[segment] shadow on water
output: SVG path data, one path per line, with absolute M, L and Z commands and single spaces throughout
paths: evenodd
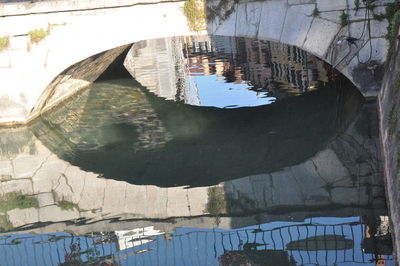
M 96 172 L 107 178 L 126 181 L 133 184 L 157 185 L 162 187 L 187 185 L 192 187 L 212 185 L 224 181 L 251 175 L 277 171 L 285 167 L 301 163 L 325 148 L 329 141 L 342 132 L 360 109 L 363 99 L 347 80 L 341 79 L 318 90 L 296 97 L 284 99 L 276 103 L 265 106 L 231 109 L 191 106 L 179 102 L 167 101 L 148 92 L 138 84 L 129 80 L 120 80 L 113 83 L 97 83 L 86 91 L 70 100 L 71 109 L 63 107 L 43 116 L 30 127 L 34 133 L 46 146 L 61 158 L 84 170 Z

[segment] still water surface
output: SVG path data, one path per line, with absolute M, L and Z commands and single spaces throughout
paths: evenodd
M 376 106 L 374 102 L 366 102 L 350 82 L 319 59 L 291 46 L 250 39 L 214 36 L 208 37 L 159 39 L 135 43 L 128 52 L 124 63 L 126 75 L 99 80 L 87 89 L 82 90 L 26 127 L 0 130 L 0 227 L 3 232 L 0 238 L 0 265 L 362 265 L 393 264 L 391 242 L 379 154 Z

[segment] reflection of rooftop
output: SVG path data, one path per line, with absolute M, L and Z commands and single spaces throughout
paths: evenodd
M 155 230 L 153 226 L 148 226 L 150 227 L 138 228 L 130 230 L 121 230 L 115 231 L 115 234 L 117 238 L 118 244 L 118 248 L 119 250 L 123 250 L 142 245 L 155 241 L 150 238 L 153 236 L 163 235 L 164 233 L 159 230 Z

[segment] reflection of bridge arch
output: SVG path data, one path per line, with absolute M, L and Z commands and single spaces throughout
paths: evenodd
M 25 122 L 30 117 L 29 113 L 48 84 L 67 68 L 91 56 L 113 48 L 143 40 L 172 36 L 187 36 L 191 34 L 181 8 L 184 2 L 129 4 L 123 1 L 113 6 L 100 5 L 96 2 L 87 1 L 77 5 L 63 1 L 64 6 L 56 4 L 50 6 L 44 2 L 33 4 L 9 4 L 2 6 L 2 25 L 0 32 L 10 37 L 10 46 L 0 54 L 0 77 L 2 84 L 0 91 L 0 99 L 5 104 L 0 116 L 0 122 Z M 265 1 L 240 4 L 226 21 L 221 22 L 217 19 L 208 24 L 208 33 L 217 35 L 251 37 L 273 40 L 297 46 L 334 64 L 346 56 L 345 65 L 339 65 L 339 69 L 354 82 L 365 95 L 376 95 L 376 91 L 379 87 L 379 67 L 386 55 L 385 25 L 375 21 L 371 21 L 373 28 L 380 29 L 372 34 L 373 53 L 372 59 L 378 66 L 359 66 L 356 59 L 357 49 L 346 46 L 333 49 L 336 43 L 335 36 L 348 36 L 346 29 L 340 30 L 340 22 L 324 18 L 325 11 L 346 9 L 351 8 L 340 4 L 330 6 L 318 1 L 321 18 L 310 17 L 314 4 L 286 5 L 286 1 Z M 49 28 L 50 34 L 42 41 L 37 44 L 31 44 L 27 33 L 38 28 Z M 350 20 L 353 28 L 362 28 L 363 23 L 352 20 L 355 15 L 351 13 Z M 360 50 L 361 59 L 368 53 L 367 47 Z M 89 83 L 97 77 L 93 75 L 86 80 Z M 106 59 L 102 61 L 103 66 L 110 64 Z M 78 83 L 78 86 L 84 86 L 88 83 Z M 368 40 L 362 39 L 359 46 Z M 360 12 L 365 10 L 362 5 Z

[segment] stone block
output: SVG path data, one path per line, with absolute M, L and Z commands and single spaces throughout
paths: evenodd
M 105 191 L 107 187 L 106 184 L 107 184 L 106 180 L 98 178 L 88 177 L 85 176 L 85 180 L 83 188 L 79 193 L 81 194 L 81 198 L 78 204 L 79 208 L 83 210 L 101 209 L 103 206 L 103 202 L 105 194 Z
M 300 47 L 302 46 L 305 40 L 312 21 L 313 19 L 310 15 L 315 5 L 299 5 L 297 6 L 289 6 L 285 19 L 283 30 L 280 41 L 286 44 L 294 45 Z
M 284 23 L 287 10 L 286 2 L 282 1 L 267 1 L 263 3 L 262 10 L 262 14 L 260 22 L 258 34 L 258 38 L 263 39 L 278 41 L 280 40 Z
M 288 4 L 291 5 L 296 5 L 309 4 L 313 4 L 314 2 L 314 0 L 288 0 Z
M 208 191 L 207 187 L 200 187 L 198 188 L 193 188 L 187 189 L 187 193 L 190 209 L 190 215 L 193 216 L 203 215 L 205 210 L 207 206 L 208 198 Z
M 332 41 L 334 39 L 340 28 L 338 24 L 321 19 L 315 18 L 312 23 L 311 27 L 307 35 L 303 48 L 304 49 L 320 57 L 320 58 L 324 58 Z M 324 32 L 323 37 L 321 37 L 321 32 Z
M 260 21 L 261 13 L 263 6 L 263 2 L 250 2 L 248 3 L 239 4 L 237 8 L 236 25 L 236 36 L 248 37 L 253 38 L 257 37 L 260 25 Z
M 125 213 L 134 215 L 138 217 L 147 217 L 149 212 L 155 212 L 155 210 L 151 210 L 155 206 L 161 210 L 166 210 L 166 205 L 160 204 L 156 201 L 151 201 L 147 200 L 147 186 L 128 185 L 127 190 L 125 204 Z M 163 189 L 161 189 L 155 192 L 159 194 L 157 196 L 161 198 L 164 203 L 166 200 L 166 196 Z
M 28 43 L 29 41 L 28 36 L 17 36 L 9 39 L 10 43 L 10 45 L 9 49 L 16 50 L 21 50 L 26 51 L 28 48 Z
M 327 11 L 342 10 L 347 9 L 348 5 L 347 4 L 347 0 L 334 0 L 336 1 L 328 0 L 317 0 L 316 2 L 318 10 L 321 11 Z
M 146 211 L 146 216 L 148 217 L 161 218 L 166 218 L 168 217 L 167 208 L 167 203 L 170 197 L 174 196 L 169 194 L 168 193 L 168 188 L 162 188 L 154 186 L 146 186 L 146 204 L 148 209 Z
M 236 21 L 237 11 L 235 11 L 231 14 L 225 19 L 215 18 L 210 24 L 212 30 L 211 34 L 215 35 L 228 36 L 235 36 L 236 28 Z
M 344 177 L 349 177 L 350 175 L 347 169 L 343 165 L 336 155 L 332 149 L 326 149 L 315 156 L 312 160 L 316 172 L 316 176 L 321 177 L 324 181 L 332 183 Z
M 16 179 L 18 180 L 13 180 L 0 183 L 0 190 L 2 194 L 4 194 L 12 192 L 20 192 L 24 195 L 33 195 L 33 190 L 32 181 L 29 179 Z
M 22 226 L 39 222 L 39 216 L 38 209 L 34 208 L 28 208 L 24 209 L 14 209 L 7 212 L 8 218 L 11 223 L 14 227 L 18 227 Z
M 102 212 L 105 214 L 111 213 L 118 214 L 123 214 L 125 210 L 126 200 L 126 195 L 128 192 L 127 188 L 128 184 L 125 182 L 120 182 L 112 180 L 107 180 L 106 183 L 106 188 L 104 192 L 104 199 L 102 208 Z M 133 191 L 128 191 L 131 193 L 136 193 Z
M 53 194 L 51 193 L 42 193 L 37 195 L 38 205 L 40 208 L 43 207 L 56 204 L 55 203 L 54 201 Z
M 190 216 L 189 204 L 187 196 L 187 190 L 182 187 L 173 187 L 166 189 L 168 190 L 168 194 L 167 211 L 169 217 L 171 217 Z
M 40 208 L 39 209 L 39 218 L 40 222 L 57 222 L 73 220 L 78 219 L 80 216 L 78 210 L 74 209 L 70 210 L 64 210 L 59 207 L 55 205 L 50 205 L 52 206 L 48 206 Z
M 3 160 L 1 161 L 0 162 L 0 181 L 8 180 L 14 178 L 14 174 L 13 167 L 11 161 L 7 160 Z

